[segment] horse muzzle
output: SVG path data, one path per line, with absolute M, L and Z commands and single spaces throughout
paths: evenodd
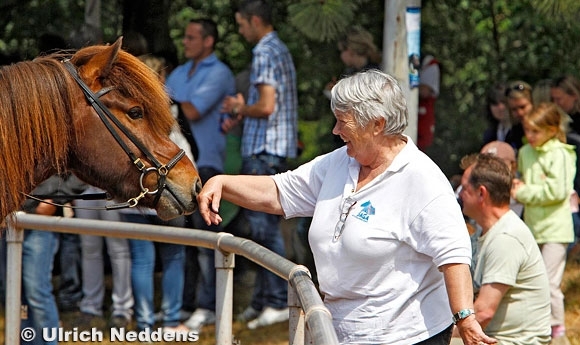
M 155 208 L 159 217 L 164 220 L 168 220 L 182 216 L 191 214 L 196 211 L 198 207 L 197 200 L 197 196 L 202 188 L 201 179 L 196 176 L 191 186 L 191 190 L 180 192 L 179 188 L 183 186 L 177 185 L 173 186 L 169 185 L 162 192 L 162 194 L 155 206 Z

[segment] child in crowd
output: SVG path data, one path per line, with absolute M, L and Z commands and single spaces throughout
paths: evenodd
M 560 287 L 565 267 L 567 246 L 574 240 L 573 224 L 570 206 L 570 198 L 573 191 L 573 182 L 576 171 L 576 154 L 573 146 L 566 144 L 566 133 L 568 118 L 554 103 L 541 103 L 527 116 L 521 120 L 528 143 L 520 149 L 518 157 L 518 169 L 523 180 L 515 179 L 512 188 L 512 197 L 524 204 L 524 220 L 531 230 L 537 243 L 539 244 L 550 282 L 552 339 L 552 344 L 570 344 L 565 336 L 564 309 L 564 297 Z

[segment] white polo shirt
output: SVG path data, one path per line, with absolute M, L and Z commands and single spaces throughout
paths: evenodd
M 354 191 L 360 168 L 359 163 L 347 155 L 345 146 L 319 157 L 295 170 L 273 176 L 280 193 L 280 201 L 286 217 L 314 217 L 308 234 L 325 303 L 331 312 L 340 342 L 344 344 L 381 344 L 406 345 L 424 340 L 442 331 L 451 324 L 451 313 L 442 273 L 437 268 L 442 265 L 452 263 L 471 264 L 471 245 L 461 210 L 448 180 L 437 166 L 407 138 L 407 145 L 396 157 L 389 168 L 359 191 Z M 334 240 L 335 230 L 344 224 L 344 228 L 339 238 Z M 341 223 L 341 213 L 348 214 Z

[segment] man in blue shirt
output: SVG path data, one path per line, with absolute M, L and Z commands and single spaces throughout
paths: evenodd
M 217 24 L 210 19 L 197 19 L 190 21 L 186 28 L 183 40 L 185 56 L 189 59 L 186 63 L 177 67 L 168 77 L 166 83 L 173 100 L 176 101 L 188 122 L 199 151 L 199 155 L 196 163 L 202 182 L 206 182 L 211 177 L 224 172 L 224 164 L 226 152 L 226 137 L 221 128 L 222 114 L 220 110 L 221 103 L 224 97 L 235 94 L 235 78 L 229 67 L 219 60 L 214 53 L 215 45 L 218 40 Z M 202 326 L 215 322 L 215 282 L 214 251 L 206 248 L 200 248 L 198 253 L 199 267 L 202 281 L 197 296 L 197 308 L 185 324 L 189 328 L 199 332 Z M 196 212 L 192 219 L 194 228 L 221 231 L 221 227 L 213 226 L 207 226 Z M 188 247 L 188 255 L 194 255 L 198 251 L 193 247 Z
M 242 174 L 253 175 L 270 175 L 288 170 L 286 159 L 296 157 L 297 141 L 297 107 L 296 74 L 291 55 L 287 47 L 279 38 L 272 24 L 271 6 L 262 0 L 244 0 L 235 15 L 240 34 L 249 42 L 255 44 L 250 75 L 250 86 L 247 103 L 241 94 L 225 98 L 222 110 L 231 114 L 238 121 L 243 119 L 242 151 Z M 288 320 L 287 295 L 287 283 L 281 278 L 263 268 L 259 268 L 256 277 L 254 293 L 251 304 L 242 315 L 244 320 L 250 321 L 247 326 L 251 329 L 283 321 Z M 250 225 L 252 238 L 256 242 L 280 255 L 285 256 L 284 242 L 280 232 L 278 216 L 244 209 L 244 214 Z

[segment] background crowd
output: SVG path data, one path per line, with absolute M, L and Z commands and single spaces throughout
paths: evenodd
M 465 173 L 458 196 L 462 204 L 473 203 L 465 215 L 479 231 L 473 234 L 474 313 L 488 316 L 477 320 L 489 335 L 521 343 L 566 344 L 564 297 L 560 288 L 567 257 L 579 250 L 580 222 L 578 211 L 578 191 L 580 187 L 577 154 L 580 141 L 580 82 L 571 74 L 538 81 L 533 85 L 522 80 L 498 82 L 489 88 L 485 114 L 490 124 L 482 135 L 481 146 L 498 142 L 508 143 L 513 155 L 502 183 L 489 185 L 471 180 L 476 173 L 491 174 L 485 170 L 499 163 L 483 156 L 464 164 Z M 204 183 L 216 175 L 239 172 L 244 175 L 274 175 L 288 170 L 288 160 L 296 157 L 299 151 L 297 108 L 296 74 L 292 57 L 274 28 L 270 12 L 259 2 L 250 3 L 236 12 L 235 18 L 241 35 L 253 46 L 251 64 L 245 74 L 236 75 L 214 54 L 215 46 L 220 39 L 216 22 L 205 18 L 191 20 L 187 25 L 182 43 L 186 62 L 178 66 L 176 57 L 150 51 L 138 33 L 126 33 L 124 48 L 140 58 L 158 72 L 174 102 L 173 110 L 182 127 L 176 129 L 190 157 L 194 159 Z M 139 330 L 148 330 L 160 324 L 164 332 L 201 331 L 202 327 L 215 322 L 215 275 L 212 250 L 133 240 L 55 234 L 26 230 L 24 255 L 39 272 L 29 269 L 30 277 L 23 275 L 23 303 L 29 306 L 27 320 L 37 327 L 58 325 L 58 312 L 78 312 L 77 326 L 90 326 L 94 319 L 107 317 L 110 327 L 128 327 L 132 324 Z M 528 329 L 519 329 L 517 337 L 505 330 L 511 325 L 494 318 L 512 295 L 526 289 L 518 282 L 520 271 L 514 271 L 514 280 L 494 280 L 497 276 L 482 273 L 506 262 L 534 258 L 532 265 L 539 278 L 530 285 L 546 294 L 533 297 L 543 308 L 538 315 L 549 310 L 549 331 L 538 322 L 529 322 L 535 329 L 528 335 Z M 252 329 L 287 320 L 286 282 L 265 270 L 258 270 L 251 304 L 238 317 Z M 470 188 L 484 186 L 491 212 L 497 207 L 505 214 L 510 205 L 519 204 L 515 218 L 511 217 L 505 228 L 516 227 L 520 232 L 530 231 L 539 251 L 535 251 L 530 238 L 525 238 L 525 253 L 490 251 L 489 235 L 496 224 L 477 212 L 476 199 L 468 200 Z M 332 100 L 331 90 L 337 81 L 361 72 L 380 68 L 380 54 L 371 35 L 360 27 L 353 27 L 337 45 L 346 70 L 331 81 L 321 93 Z M 420 130 L 417 146 L 424 151 L 432 144 L 436 117 L 434 101 L 440 94 L 438 61 L 432 56 L 426 56 L 423 62 L 420 110 Z M 243 208 L 239 214 L 234 206 L 230 213 L 238 215 L 248 237 L 281 255 L 286 255 L 279 226 L 280 216 Z M 223 231 L 225 223 L 208 225 L 197 214 L 167 223 L 148 211 L 130 212 L 87 212 L 81 208 L 69 216 L 206 229 L 212 231 Z M 43 53 L 102 42 L 102 37 L 84 29 L 65 40 L 46 34 L 39 49 Z M 104 270 L 110 268 L 113 279 L 111 310 L 105 310 Z M 43 202 L 25 206 L 27 212 L 63 216 L 67 209 L 45 209 Z M 161 305 L 154 304 L 154 278 L 156 270 L 161 270 Z M 39 233 L 49 237 L 50 249 L 41 251 L 48 257 L 40 257 L 35 237 Z M 53 290 L 51 279 L 54 259 L 59 259 L 60 285 Z M 494 293 L 495 309 L 483 302 L 490 287 Z M 97 206 L 98 202 L 63 200 L 81 206 Z M 239 169 L 231 171 L 226 166 L 239 159 Z M 337 135 L 334 148 L 342 147 L 344 138 Z M 310 218 L 303 218 L 307 224 L 301 228 L 307 238 Z M 481 151 L 500 157 L 498 148 Z M 85 193 L 97 192 L 90 186 L 82 186 Z M 503 262 L 491 260 L 502 253 Z M 505 232 L 502 236 L 526 237 Z M 57 195 L 70 192 L 59 188 Z M 524 334 L 534 341 L 522 341 Z M 67 181 L 67 175 L 54 178 Z

